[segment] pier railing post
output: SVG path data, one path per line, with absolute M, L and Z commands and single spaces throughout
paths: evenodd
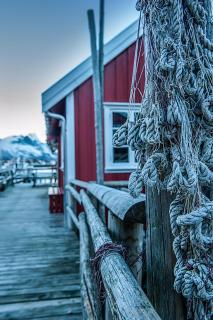
M 130 222 L 124 222 L 118 218 L 110 211 L 108 211 L 108 228 L 113 241 L 120 243 L 126 248 L 128 257 L 127 262 L 131 270 L 139 283 L 141 285 L 142 277 L 142 257 L 143 243 L 144 235 L 143 224 Z
M 71 207 L 69 208 L 73 208 L 73 198 L 71 194 L 69 194 L 69 193 L 66 189 L 65 194 L 67 198 L 67 202 L 66 206 Z M 72 220 L 68 214 L 67 215 L 67 223 L 68 229 L 73 230 L 73 224 Z M 65 208 L 65 211 L 67 211 L 67 208 Z
M 147 212 L 147 223 L 146 246 L 147 276 L 147 295 L 157 311 L 163 319 L 174 320 L 185 320 L 185 310 L 182 296 L 176 293 L 173 287 L 174 279 L 174 271 L 175 259 L 172 247 L 173 237 L 171 232 L 169 212 L 169 206 L 172 200 L 171 195 L 165 191 L 159 191 L 153 188 L 147 188 L 146 192 L 147 196 L 146 210 Z M 161 298 L 163 294 L 165 298 Z

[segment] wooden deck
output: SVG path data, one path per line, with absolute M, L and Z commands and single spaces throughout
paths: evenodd
M 47 188 L 40 187 L 34 188 L 27 184 L 10 187 L 4 192 L 0 193 L 0 320 L 21 319 L 50 319 L 65 320 L 69 319 L 73 320 L 82 319 L 81 312 L 80 286 L 79 263 L 79 244 L 76 235 L 67 231 L 63 226 L 63 214 L 48 214 Z

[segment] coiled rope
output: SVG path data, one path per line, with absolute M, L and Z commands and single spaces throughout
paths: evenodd
M 143 186 L 157 187 L 175 194 L 175 199 L 170 206 L 170 219 L 172 232 L 174 236 L 173 250 L 176 256 L 175 277 L 174 288 L 187 299 L 188 319 L 204 320 L 210 320 L 212 316 L 213 304 L 213 263 L 212 259 L 213 237 L 213 203 L 210 198 L 209 191 L 213 183 L 213 44 L 208 38 L 206 32 L 206 20 L 207 14 L 201 0 L 138 0 L 135 8 L 143 13 L 149 51 L 149 55 L 145 61 L 146 78 L 145 91 L 141 106 L 141 111 L 134 123 L 127 121 L 116 133 L 114 137 L 114 143 L 119 146 L 126 143 L 135 151 L 139 168 L 131 174 L 129 181 L 129 191 L 135 198 L 139 195 Z M 143 54 L 137 49 L 130 99 L 130 103 L 134 103 L 138 55 Z

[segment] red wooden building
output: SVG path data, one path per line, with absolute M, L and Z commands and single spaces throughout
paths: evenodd
M 57 143 L 59 150 L 59 186 L 63 186 L 63 170 L 65 173 L 66 184 L 71 179 L 78 179 L 86 181 L 96 181 L 95 135 L 94 120 L 94 106 L 92 80 L 92 69 L 91 56 L 54 84 L 42 94 L 42 110 L 46 114 L 47 134 L 49 143 Z M 139 109 L 139 104 L 141 100 L 141 96 L 137 93 L 136 98 L 138 104 L 129 107 L 129 98 L 131 83 L 138 23 L 136 21 L 105 45 L 104 50 L 104 110 L 103 114 L 104 134 L 104 177 L 106 181 L 111 180 L 127 180 L 131 171 L 137 166 L 135 162 L 134 154 L 128 147 L 116 148 L 112 147 L 112 136 L 115 130 L 126 120 L 130 108 L 132 117 Z M 139 85 L 142 94 L 144 87 L 144 75 L 138 75 L 140 84 Z M 139 70 L 142 70 L 143 60 L 143 54 L 140 62 Z

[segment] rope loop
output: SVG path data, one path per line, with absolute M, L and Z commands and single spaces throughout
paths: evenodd
M 105 300 L 105 292 L 103 280 L 102 278 L 100 269 L 102 260 L 107 256 L 111 254 L 115 254 L 115 253 L 119 254 L 125 258 L 123 259 L 126 259 L 127 253 L 127 251 L 122 245 L 113 243 L 114 242 L 108 242 L 110 243 L 105 243 L 97 250 L 93 259 L 91 259 L 92 264 L 96 280 L 99 292 L 100 298 L 100 299 L 103 303 Z

